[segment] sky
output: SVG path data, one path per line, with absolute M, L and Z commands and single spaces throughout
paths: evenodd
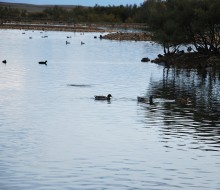
M 19 3 L 37 4 L 38 6 L 39 4 L 46 5 L 44 4 L 49 5 L 76 5 L 91 6 L 95 6 L 96 4 L 101 6 L 116 5 L 114 6 L 123 5 L 132 5 L 134 4 L 139 5 L 145 1 L 143 0 L 0 0 L 0 2 L 4 2 Z

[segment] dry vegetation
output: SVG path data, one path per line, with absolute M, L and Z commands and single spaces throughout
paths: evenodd
M 16 3 L 12 3 L 0 2 L 0 7 L 8 7 L 16 9 L 25 10 L 30 13 L 41 12 L 42 12 L 47 8 L 51 8 L 55 6 L 53 5 L 38 5 L 28 4 Z M 59 7 L 61 7 L 66 10 L 70 10 L 76 6 L 73 5 L 59 5 Z

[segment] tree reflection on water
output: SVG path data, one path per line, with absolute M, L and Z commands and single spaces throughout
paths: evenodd
M 155 104 L 152 106 L 149 105 L 145 106 L 146 112 L 146 118 L 145 123 L 156 119 L 157 120 L 155 125 L 161 125 L 160 129 L 165 138 L 171 135 L 182 139 L 184 135 L 193 135 L 193 139 L 201 140 L 209 144 L 209 143 L 213 144 L 214 151 L 220 147 L 220 98 L 220 81 L 219 72 L 197 71 L 196 69 L 192 70 L 188 70 L 171 68 L 164 68 L 162 80 L 158 81 L 152 80 L 150 85 L 149 94 L 153 94 Z M 180 98 L 186 98 L 190 98 L 191 102 L 187 103 L 183 103 L 176 101 Z M 164 126 L 159 124 L 163 122 Z
M 163 73 L 163 79 L 160 81 L 154 82 L 151 84 L 151 88 L 150 93 L 155 95 L 156 98 L 164 99 L 164 108 L 168 109 L 174 113 L 176 112 L 180 113 L 185 116 L 187 108 L 193 115 L 193 119 L 196 121 L 202 122 L 205 120 L 212 121 L 212 124 L 215 125 L 220 124 L 219 120 L 220 114 L 220 77 L 219 72 L 210 72 L 205 70 L 203 71 L 198 71 L 197 69 L 191 70 L 178 69 L 168 68 L 164 68 Z M 185 99 L 190 98 L 190 103 L 180 103 L 176 100 L 181 99 Z M 167 100 L 175 100 L 171 103 L 165 101 Z

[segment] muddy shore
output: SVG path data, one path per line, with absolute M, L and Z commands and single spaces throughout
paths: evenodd
M 206 69 L 207 67 L 215 69 L 220 69 L 220 55 L 218 54 L 207 55 L 201 54 L 197 52 L 190 52 L 192 53 L 187 53 L 168 55 L 161 56 L 161 55 L 153 60 L 150 61 L 157 64 L 161 64 L 162 63 L 167 67 L 183 68 L 188 69 Z
M 59 25 L 41 24 L 26 24 L 12 23 L 14 24 L 8 23 L 10 24 L 2 24 L 0 25 L 0 29 L 10 29 L 27 30 L 35 30 L 58 31 L 76 32 L 105 32 L 107 31 L 98 27 L 86 25 Z
M 114 33 L 110 33 L 104 36 L 103 38 L 106 39 L 113 40 L 117 40 L 121 41 L 122 40 L 137 41 L 151 41 L 152 38 L 151 35 L 145 32 L 131 33 L 127 33 L 118 32 Z

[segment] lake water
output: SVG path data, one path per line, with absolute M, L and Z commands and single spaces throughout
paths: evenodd
M 162 66 L 151 63 L 143 63 L 139 60 L 144 57 L 155 58 L 157 54 L 162 53 L 162 49 L 159 45 L 148 42 L 108 41 L 93 38 L 100 33 L 77 33 L 28 31 L 12 30 L 0 30 L 0 55 L 1 61 L 6 59 L 8 64 L 0 63 L 0 190 L 50 190 L 54 189 L 99 190 L 109 189 L 126 190 L 174 190 L 178 189 L 197 190 L 220 190 L 220 89 L 219 72 L 201 74 L 194 70 L 184 70 L 166 69 Z M 154 105 L 137 103 L 137 96 L 148 96 L 154 96 Z M 184 96 L 192 98 L 192 103 L 185 105 L 176 103 L 173 99 Z M 110 102 L 94 100 L 94 95 L 106 95 L 112 93 L 113 98 Z M 38 62 L 48 60 L 47 66 L 38 64 Z M 66 46 L 66 41 L 71 42 Z M 81 41 L 86 43 L 81 46 Z

